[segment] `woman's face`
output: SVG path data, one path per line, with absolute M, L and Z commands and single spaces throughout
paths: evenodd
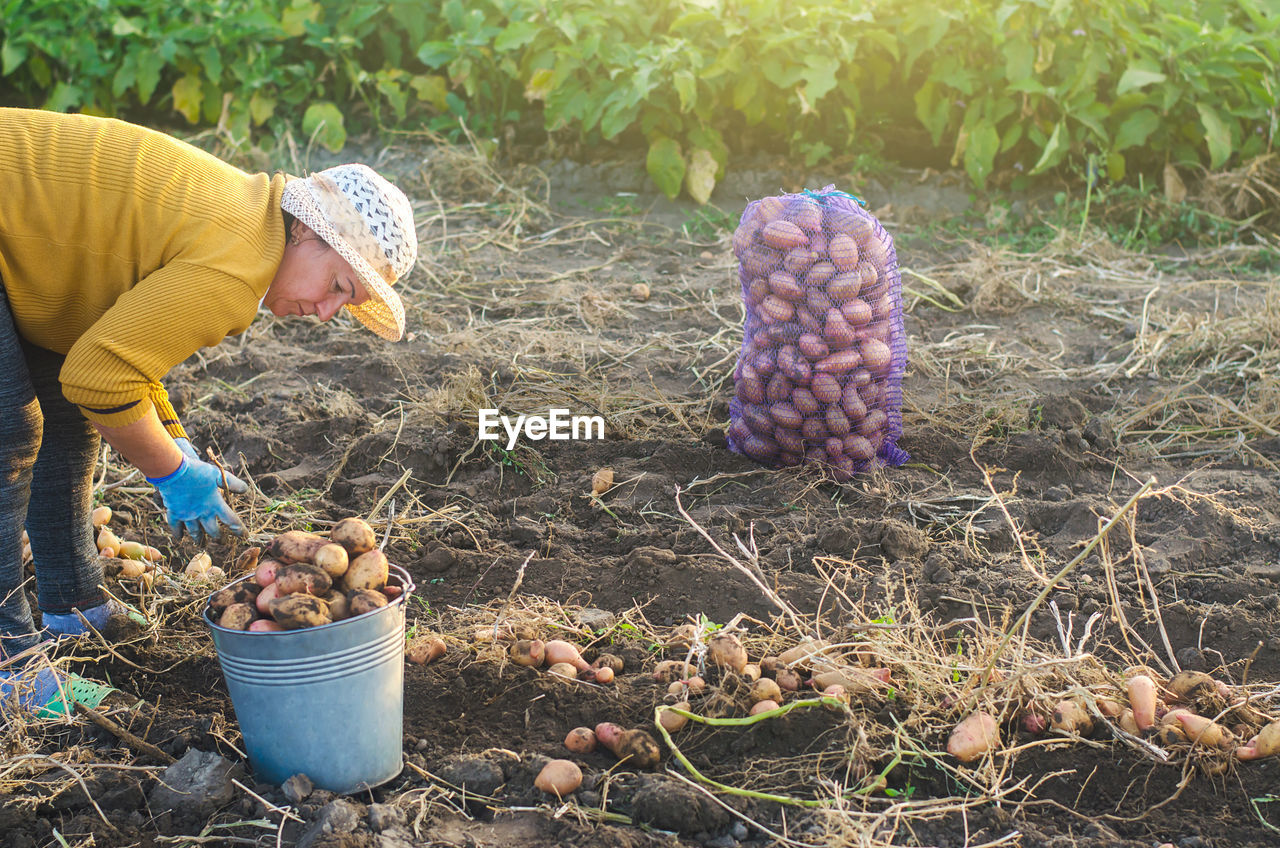
M 281 262 L 262 302 L 275 316 L 314 315 L 322 321 L 329 321 L 345 304 L 360 304 L 368 299 L 368 292 L 351 266 L 340 254 L 299 221 L 293 221 L 292 232 L 298 243 L 287 241 Z

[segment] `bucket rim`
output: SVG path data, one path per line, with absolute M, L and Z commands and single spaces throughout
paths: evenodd
M 331 628 L 335 628 L 365 616 L 357 616 L 314 627 L 309 627 L 296 630 L 270 631 L 259 632 L 235 630 L 223 627 L 213 620 L 209 613 L 213 596 L 217 592 L 253 578 L 255 573 L 250 572 L 218 589 L 207 597 L 202 609 L 201 614 L 207 626 L 212 630 L 223 633 L 254 637 L 265 636 L 281 637 L 293 635 L 311 634 Z M 365 615 L 372 615 L 400 604 L 406 604 L 408 598 L 417 587 L 407 570 L 398 565 L 389 564 L 389 570 L 402 584 L 402 592 L 398 597 L 390 599 L 386 606 Z

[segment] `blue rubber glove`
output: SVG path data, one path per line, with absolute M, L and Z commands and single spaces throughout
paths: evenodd
M 195 540 L 200 541 L 202 531 L 214 539 L 220 536 L 219 519 L 236 535 L 244 535 L 244 528 L 236 514 L 226 503 L 218 489 L 225 484 L 227 491 L 241 493 L 247 491 L 247 485 L 232 474 L 226 474 L 213 465 L 199 459 L 189 441 L 185 439 L 175 440 L 183 454 L 181 465 L 174 472 L 162 478 L 146 478 L 160 492 L 167 514 L 167 520 L 175 538 L 180 538 L 184 530 Z

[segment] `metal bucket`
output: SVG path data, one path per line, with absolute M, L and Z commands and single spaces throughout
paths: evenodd
M 221 627 L 211 618 L 208 603 L 204 611 L 254 775 L 260 781 L 278 785 L 299 772 L 307 775 L 316 787 L 344 795 L 376 786 L 394 778 L 402 769 L 405 603 L 415 587 L 407 571 L 393 564 L 389 581 L 402 587 L 401 595 L 376 611 L 318 627 L 282 632 L 242 632 Z

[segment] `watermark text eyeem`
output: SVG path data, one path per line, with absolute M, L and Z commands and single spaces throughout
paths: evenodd
M 497 409 L 483 408 L 478 410 L 478 437 L 482 440 L 498 441 L 504 431 L 507 437 L 506 450 L 514 450 L 520 435 L 531 441 L 558 440 L 603 439 L 605 430 L 604 417 L 597 415 L 572 415 L 568 409 L 551 408 L 546 416 L 518 414 L 514 420 L 510 416 L 501 414 Z

